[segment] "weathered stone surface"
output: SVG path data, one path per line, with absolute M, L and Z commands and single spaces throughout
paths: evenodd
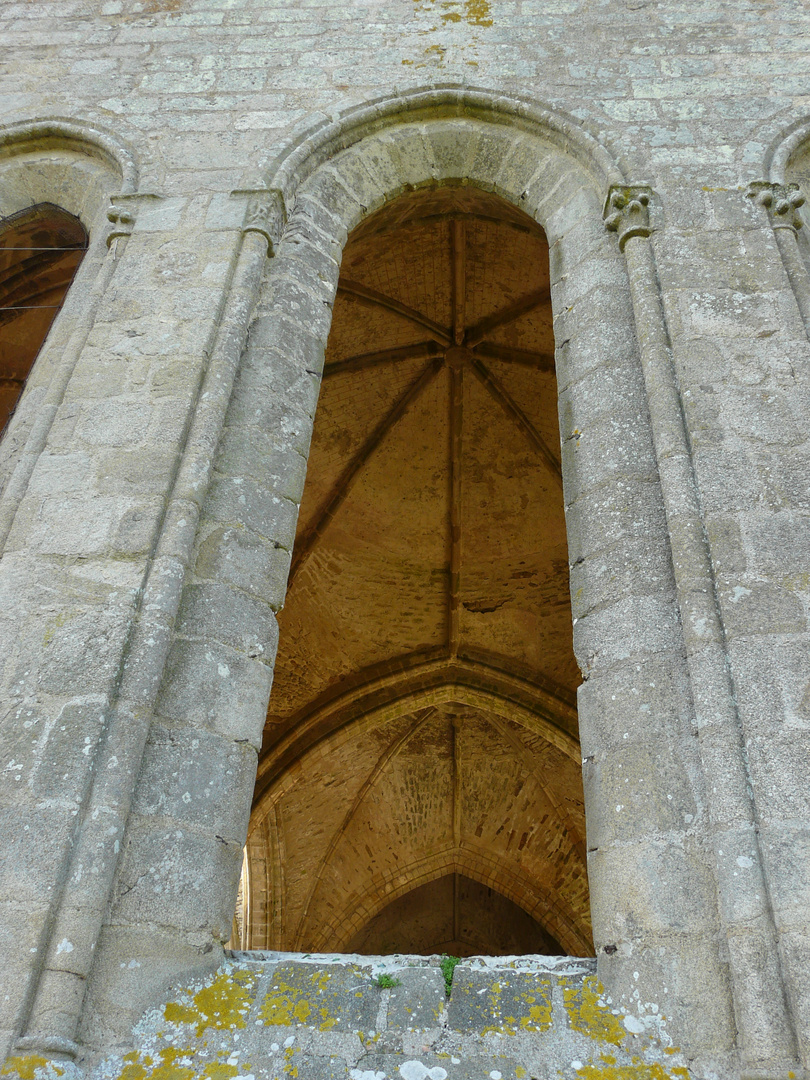
M 256 751 L 260 751 L 281 613 L 277 695 L 260 772 L 255 825 L 257 924 L 295 938 L 311 913 L 325 941 L 358 933 L 406 884 L 466 873 L 537 915 L 588 943 L 587 845 L 597 947 L 614 1000 L 664 1002 L 672 1035 L 699 1063 L 699 1076 L 785 1076 L 810 1068 L 807 928 L 808 728 L 810 285 L 808 278 L 807 15 L 798 2 L 592 4 L 583 0 L 367 0 L 346 6 L 273 0 L 111 0 L 100 5 L 5 3 L 0 16 L 7 71 L 1 81 L 0 220 L 44 202 L 73 214 L 88 228 L 89 248 L 0 445 L 1 816 L 5 944 L 0 1053 L 40 1021 L 35 986 L 60 909 L 76 913 L 81 972 L 97 957 L 82 1041 L 116 1046 L 172 977 L 202 969 L 227 937 Z M 512 228 L 525 210 L 549 241 L 550 306 L 543 355 L 556 351 L 566 525 L 552 474 L 527 484 L 525 427 L 505 439 L 481 403 L 466 442 L 481 452 L 460 499 L 520 520 L 555 574 L 515 576 L 506 518 L 467 530 L 454 608 L 452 531 L 421 515 L 429 496 L 453 486 L 439 470 L 382 530 L 382 497 L 368 496 L 366 526 L 334 517 L 344 547 L 322 548 L 285 592 L 306 507 L 305 470 L 335 482 L 358 447 L 338 424 L 309 444 L 331 413 L 328 332 L 341 326 L 340 266 L 381 291 L 394 287 L 384 239 L 363 265 L 348 248 L 377 210 L 437 187 L 500 195 Z M 476 1076 L 474 1059 L 401 1029 L 388 1046 L 302 1042 L 257 1054 L 255 1075 Z M 460 298 L 449 246 L 429 253 L 408 243 L 398 301 L 441 321 Z M 114 804 L 140 848 L 118 909 L 94 857 L 77 866 L 79 840 Z M 448 400 L 436 395 L 380 471 L 390 491 L 405 492 L 421 446 L 450 443 Z M 546 1060 L 505 1051 L 482 1075 L 557 1077 L 642 1065 L 590 1057 L 557 1029 L 567 1054 Z M 549 371 L 490 361 L 545 439 L 559 453 Z M 571 562 L 586 807 L 576 781 L 575 684 L 565 580 Z M 369 671 L 368 724 L 355 744 L 335 740 Z M 158 1069 L 191 1070 L 167 1043 L 149 1065 L 133 1059 L 127 1080 Z M 358 302 L 353 323 L 358 356 L 379 329 L 379 314 Z M 375 382 L 361 375 L 356 438 L 374 427 Z M 244 214 L 268 186 L 277 219 L 264 237 Z M 533 499 L 552 489 L 559 523 L 553 554 Z M 509 245 L 490 239 L 476 248 L 474 282 Z M 515 666 L 492 683 L 494 643 L 508 641 Z M 541 262 L 518 259 L 508 286 L 515 298 Z M 408 751 L 394 745 L 429 708 L 437 711 Z M 463 562 L 476 546 L 499 567 L 491 577 Z M 525 343 L 526 319 L 500 328 L 499 344 Z M 358 575 L 356 558 L 377 542 L 386 555 Z M 391 314 L 412 345 L 426 327 Z M 386 1007 L 407 1009 L 411 973 Z M 211 1080 L 242 1065 L 205 1059 Z M 431 561 L 416 572 L 417 547 L 432 544 Z M 444 684 L 430 664 L 447 648 Z M 110 755 L 127 743 L 125 777 Z M 392 698 L 412 709 L 381 719 Z M 411 371 L 397 358 L 389 389 Z M 313 639 L 288 663 L 284 649 Z M 364 610 L 379 621 L 361 635 Z

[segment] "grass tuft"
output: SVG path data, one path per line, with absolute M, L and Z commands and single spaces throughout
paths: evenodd
M 451 993 L 453 978 L 455 968 L 460 962 L 460 958 L 446 955 L 443 955 L 440 961 L 440 967 L 444 978 L 446 998 L 450 998 Z
M 377 986 L 382 989 L 390 989 L 401 985 L 401 980 L 388 974 L 383 973 L 376 976 L 375 980 L 374 980 Z

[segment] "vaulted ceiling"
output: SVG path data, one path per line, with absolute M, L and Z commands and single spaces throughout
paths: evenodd
M 547 240 L 538 226 L 517 209 L 486 193 L 460 185 L 407 194 L 369 218 L 353 233 L 345 250 L 293 559 L 257 788 L 253 829 L 276 853 L 267 856 L 266 945 L 334 951 L 390 937 L 410 903 L 437 916 L 410 939 L 482 951 L 481 927 L 525 920 L 536 928 L 492 935 L 490 952 L 511 941 L 533 942 L 539 951 L 591 951 L 575 697 L 579 676 L 573 653 L 561 477 Z M 463 926 L 480 928 L 465 943 Z

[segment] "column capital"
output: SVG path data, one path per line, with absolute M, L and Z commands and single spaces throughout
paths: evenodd
M 242 232 L 258 232 L 267 239 L 270 256 L 275 254 L 286 220 L 286 209 L 282 193 L 274 188 L 264 190 L 241 191 L 232 193 L 248 196 Z
M 796 231 L 801 228 L 803 223 L 797 210 L 807 201 L 800 190 L 799 185 L 795 183 L 781 184 L 764 181 L 750 183 L 747 190 L 747 196 L 766 209 L 770 223 L 775 228 L 788 228 Z
M 628 185 L 611 185 L 607 195 L 603 215 L 607 230 L 617 233 L 620 250 L 624 250 L 627 240 L 635 236 L 649 237 L 652 231 L 650 221 L 649 206 L 654 194 L 653 189 L 647 184 L 630 184 Z

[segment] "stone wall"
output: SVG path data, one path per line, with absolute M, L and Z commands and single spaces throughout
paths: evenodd
M 544 963 L 539 957 L 475 958 L 453 966 L 438 957 L 324 955 L 237 953 L 212 977 L 173 989 L 135 1028 L 133 1050 L 101 1059 L 87 1072 L 96 1080 L 224 1080 L 238 1076 L 263 1080 L 307 1077 L 317 1080 L 523 1080 L 690 1080 L 682 1052 L 673 1044 L 656 1004 L 637 1000 L 631 1010 L 615 1009 L 595 976 L 593 961 L 557 960 Z M 2 1074 L 69 1080 L 74 1068 L 31 1057 L 9 1059 Z
M 796 1076 L 810 1054 L 808 819 L 808 296 L 803 213 L 791 183 L 806 184 L 807 14 L 802 2 L 746 0 L 730 5 L 562 0 L 390 0 L 339 6 L 195 0 L 79 3 L 5 3 L 0 18 L 7 63 L 0 91 L 0 215 L 46 200 L 77 214 L 90 232 L 90 249 L 0 448 L 3 715 L 1 912 L 5 963 L 0 1018 L 4 1050 L 70 1055 L 85 1044 L 116 1046 L 167 981 L 216 967 L 228 935 L 275 652 L 275 611 L 282 605 L 297 507 L 254 482 L 244 462 L 252 447 L 245 410 L 261 398 L 276 451 L 303 470 L 343 244 L 365 214 L 410 186 L 462 180 L 493 190 L 542 222 L 550 239 L 570 559 L 584 598 L 576 629 L 592 909 L 601 980 L 623 1008 L 636 990 L 661 1005 L 687 1052 L 721 1075 Z

